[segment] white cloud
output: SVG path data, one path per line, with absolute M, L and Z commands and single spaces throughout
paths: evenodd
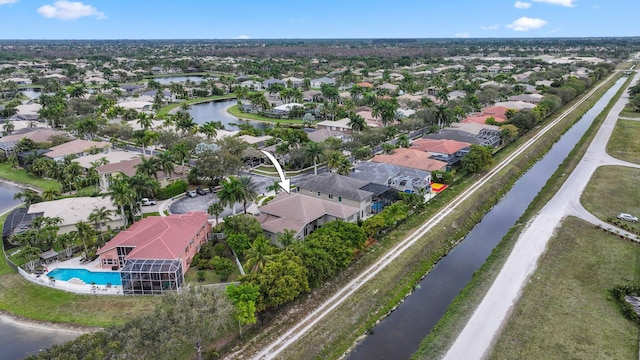
M 463 32 L 459 33 L 456 33 L 455 36 L 457 38 L 467 38 L 469 37 L 469 33 L 467 32 Z
M 482 26 L 481 25 L 481 29 L 486 31 L 487 30 L 496 30 L 501 26 L 498 24 L 494 24 L 496 25 Z
M 573 7 L 575 6 L 574 3 L 576 0 L 531 0 L 537 2 L 541 2 L 553 5 L 558 5 L 566 7 Z
M 94 7 L 90 5 L 86 5 L 81 2 L 72 2 L 65 0 L 55 1 L 53 5 L 44 5 L 37 9 L 38 13 L 47 18 L 57 18 L 63 20 L 74 20 L 81 17 L 95 17 L 98 19 L 106 19 L 105 14 Z
M 599 9 L 602 7 L 599 5 L 593 5 L 593 9 Z
M 514 4 L 514 7 L 518 9 L 526 9 L 530 8 L 532 4 L 527 2 L 516 1 Z
M 18 1 L 16 0 L 0 0 L 0 5 L 10 4 L 15 3 Z
M 236 39 L 249 39 L 251 38 L 247 35 L 240 35 L 236 37 L 234 38 Z
M 522 17 L 509 24 L 505 26 L 516 31 L 526 31 L 539 28 L 547 24 L 547 21 L 539 18 Z

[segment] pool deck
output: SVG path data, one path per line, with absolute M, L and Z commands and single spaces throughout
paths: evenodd
M 47 273 L 58 268 L 62 268 L 85 269 L 90 271 L 111 272 L 113 270 L 99 267 L 99 258 L 89 263 L 80 263 L 80 257 L 76 257 L 69 260 L 63 261 L 55 261 L 46 265 L 46 271 L 43 275 L 30 274 L 19 268 L 20 274 L 28 280 L 36 284 L 78 294 L 105 295 L 122 295 L 122 290 L 120 285 L 112 285 L 110 288 L 105 285 L 93 285 L 84 283 L 82 280 L 73 278 L 68 281 L 55 280 L 53 281 L 48 278 Z

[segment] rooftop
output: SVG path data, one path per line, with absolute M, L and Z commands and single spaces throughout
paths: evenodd
M 53 159 L 70 155 L 80 154 L 88 151 L 92 148 L 96 148 L 100 149 L 110 147 L 112 143 L 101 141 L 93 141 L 78 139 L 56 146 L 50 148 L 50 152 L 46 153 L 46 156 Z
M 120 219 L 120 214 L 118 210 L 113 204 L 110 198 L 96 197 L 74 197 L 36 203 L 31 205 L 28 210 L 27 214 L 37 214 L 41 213 L 43 216 L 53 218 L 59 216 L 62 220 L 61 226 L 73 225 L 80 221 L 87 221 L 89 215 L 94 209 L 103 207 L 113 212 L 111 216 L 112 220 L 116 220 Z
M 373 157 L 372 161 L 376 162 L 385 163 L 431 172 L 437 170 L 441 170 L 447 167 L 447 163 L 429 158 L 433 155 L 430 153 L 418 150 L 412 149 L 399 148 L 394 150 L 394 153 L 389 155 L 377 155 Z

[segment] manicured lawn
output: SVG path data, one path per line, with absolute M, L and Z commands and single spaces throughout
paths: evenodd
M 273 123 L 292 124 L 303 124 L 303 121 L 299 119 L 277 119 L 260 116 L 255 114 L 245 113 L 241 112 L 236 105 L 229 107 L 228 112 L 234 116 L 246 120 L 253 120 Z
M 631 107 L 627 105 L 621 112 L 619 115 L 622 117 L 639 118 L 640 118 L 640 112 L 637 112 L 633 111 Z
M 205 280 L 201 282 L 197 280 L 199 279 L 197 274 L 200 270 L 196 267 L 191 267 L 185 275 L 185 282 L 193 286 L 215 284 L 233 282 L 237 281 L 237 280 L 240 275 L 239 271 L 236 268 L 230 277 L 225 281 L 221 281 L 219 277 L 214 270 L 203 270 L 205 275 Z
M 633 163 L 640 164 L 640 121 L 618 119 L 611 137 L 607 145 L 607 153 L 616 158 Z
M 186 100 L 181 102 L 168 105 L 158 110 L 158 115 L 166 115 L 172 110 L 179 107 L 183 104 L 187 104 L 189 105 L 206 102 L 214 100 L 229 99 L 234 99 L 236 96 L 233 94 L 228 94 L 226 95 L 205 97 Z
M 638 258 L 640 254 L 638 245 L 598 230 L 584 221 L 574 218 L 568 218 L 551 241 L 538 269 L 525 289 L 489 359 L 636 359 L 638 354 L 638 326 L 625 318 L 611 298 L 609 292 L 615 285 L 632 283 L 637 285 L 639 278 Z
M 584 207 L 593 214 L 602 220 L 605 220 L 610 217 L 614 217 L 621 212 L 630 213 L 636 216 L 640 215 L 640 186 L 638 186 L 638 179 L 640 179 L 640 169 L 617 166 L 605 166 L 597 169 L 592 178 L 587 185 L 581 197 L 581 202 Z
M 41 189 L 45 190 L 51 188 L 55 188 L 60 190 L 61 186 L 58 182 L 54 180 L 38 178 L 33 176 L 29 174 L 23 169 L 16 169 L 12 168 L 11 164 L 7 163 L 2 163 L 0 166 L 0 178 L 6 179 L 12 181 L 32 185 Z

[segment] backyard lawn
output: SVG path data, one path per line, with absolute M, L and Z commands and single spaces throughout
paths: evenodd
M 44 190 L 53 188 L 60 190 L 61 186 L 58 182 L 54 180 L 38 178 L 33 176 L 29 174 L 23 169 L 13 169 L 10 163 L 2 163 L 0 166 L 0 177 L 7 180 L 24 184 L 28 184 L 39 188 Z
M 579 219 L 571 217 L 566 220 L 550 242 L 547 251 L 505 326 L 489 359 L 635 359 L 638 355 L 638 326 L 624 317 L 609 292 L 614 286 L 624 284 L 638 284 L 640 247 L 636 244 L 604 232 Z

